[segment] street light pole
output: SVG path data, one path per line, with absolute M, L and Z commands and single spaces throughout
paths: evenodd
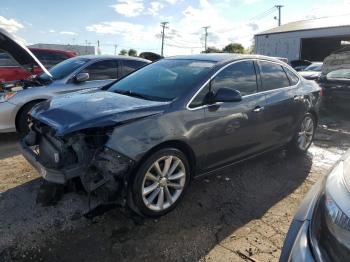
M 206 26 L 202 28 L 205 30 L 205 50 L 204 50 L 206 53 L 207 49 L 207 44 L 208 30 L 209 26 Z
M 162 32 L 162 39 L 161 52 L 161 56 L 164 56 L 164 45 L 165 31 L 166 25 L 169 23 L 167 22 L 161 22 Z

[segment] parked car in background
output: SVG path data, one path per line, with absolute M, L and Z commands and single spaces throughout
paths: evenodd
M 346 110 L 350 113 L 350 68 L 348 69 L 340 69 L 330 72 L 326 75 L 321 76 L 318 80 L 318 83 L 323 90 L 323 102 L 325 107 L 330 108 L 336 108 Z
M 87 56 L 79 56 L 68 59 L 60 63 L 53 67 L 48 71 L 29 50 L 13 40 L 11 36 L 4 31 L 0 31 L 0 49 L 6 51 L 22 65 L 38 63 L 44 72 L 32 78 L 17 82 L 13 84 L 4 85 L 0 91 L 0 132 L 10 132 L 17 131 L 23 135 L 28 131 L 28 113 L 34 105 L 58 95 L 90 88 L 100 88 L 107 84 L 112 82 L 151 62 L 145 59 L 122 56 L 97 56 L 93 55 Z
M 192 178 L 210 173 L 248 158 L 286 145 L 295 152 L 302 153 L 307 151 L 312 142 L 317 125 L 320 100 L 320 89 L 316 83 L 303 79 L 288 65 L 276 59 L 262 56 L 222 54 L 203 54 L 197 55 L 166 58 L 146 66 L 126 77 L 100 90 L 94 90 L 57 97 L 49 101 L 38 104 L 31 112 L 31 131 L 22 141 L 22 152 L 29 162 L 36 168 L 47 181 L 63 184 L 75 177 L 80 179 L 87 192 L 102 192 L 106 195 L 114 196 L 118 193 L 126 197 L 129 204 L 135 211 L 148 216 L 160 216 L 172 210 L 182 198 Z
M 320 86 L 323 90 L 323 103 L 325 107 L 346 110 L 348 111 L 350 108 L 350 48 L 344 48 L 337 51 L 325 58 L 324 63 L 322 67 L 322 73 L 317 81 Z
M 350 249 L 350 149 L 331 170 L 329 174 L 316 183 L 311 189 L 302 202 L 293 220 L 284 243 L 280 259 L 281 262 L 290 261 L 349 261 Z
M 5 82 L 19 80 L 23 80 L 33 75 L 37 75 L 43 72 L 40 66 L 36 64 L 31 65 L 26 68 L 24 67 L 9 54 L 0 50 L 0 82 Z M 58 50 L 50 49 L 32 48 L 28 48 L 41 62 L 46 68 L 50 68 L 55 65 L 69 58 L 76 56 L 76 52 Z
M 313 63 L 307 60 L 292 60 L 291 62 L 290 60 L 290 65 L 297 71 L 301 71 L 305 69 L 307 67 Z
M 311 65 L 307 66 L 304 70 L 300 71 L 299 70 L 299 74 L 305 78 L 306 79 L 311 80 L 315 80 L 319 77 L 321 76 L 322 68 L 323 63 L 321 62 L 313 62 Z
M 139 57 L 149 60 L 153 62 L 157 61 L 163 58 L 164 58 L 164 57 L 158 54 L 151 52 L 143 52 L 141 53 L 140 53 Z

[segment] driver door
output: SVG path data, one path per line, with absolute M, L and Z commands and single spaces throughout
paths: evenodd
M 233 102 L 215 103 L 208 106 L 205 110 L 205 115 L 207 126 L 206 132 L 207 144 L 206 171 L 210 171 L 241 159 L 262 150 L 264 146 L 262 125 L 263 127 L 263 111 L 265 104 L 265 99 L 264 95 L 258 93 L 258 84 L 255 64 L 253 60 L 246 60 L 237 62 L 223 69 L 211 82 L 211 91 L 214 95 L 217 90 L 221 88 L 227 88 L 237 90 L 241 93 L 242 100 L 238 102 Z
M 83 82 L 76 82 L 74 76 L 67 84 L 62 87 L 60 91 L 78 91 L 83 89 L 96 88 L 102 87 L 114 81 L 118 78 L 118 74 L 119 62 L 116 60 L 106 60 L 102 61 L 99 61 L 92 63 L 76 74 L 83 73 L 89 73 L 89 79 Z

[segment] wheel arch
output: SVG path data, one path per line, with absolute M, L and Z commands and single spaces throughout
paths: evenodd
M 173 148 L 177 149 L 183 153 L 187 158 L 189 164 L 190 170 L 190 175 L 191 179 L 193 178 L 195 173 L 196 167 L 196 157 L 194 152 L 190 145 L 187 143 L 181 140 L 168 140 L 170 141 L 165 141 L 157 145 L 152 148 L 145 154 L 142 157 L 133 171 L 137 171 L 141 164 L 149 157 L 156 152 L 162 149 L 167 148 Z
M 15 125 L 17 132 L 18 130 L 18 125 L 19 117 L 27 106 L 30 104 L 36 105 L 35 104 L 48 100 L 47 99 L 41 98 L 40 99 L 36 99 L 34 100 L 28 101 L 21 106 L 17 112 L 15 118 Z

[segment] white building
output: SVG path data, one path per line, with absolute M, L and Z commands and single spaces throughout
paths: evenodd
M 350 17 L 340 16 L 338 17 L 332 17 L 307 20 L 292 22 L 260 33 L 255 36 L 255 52 L 258 54 L 271 56 L 288 58 L 289 61 L 303 59 L 313 61 L 323 61 L 324 58 L 334 51 L 339 49 L 350 43 Z

